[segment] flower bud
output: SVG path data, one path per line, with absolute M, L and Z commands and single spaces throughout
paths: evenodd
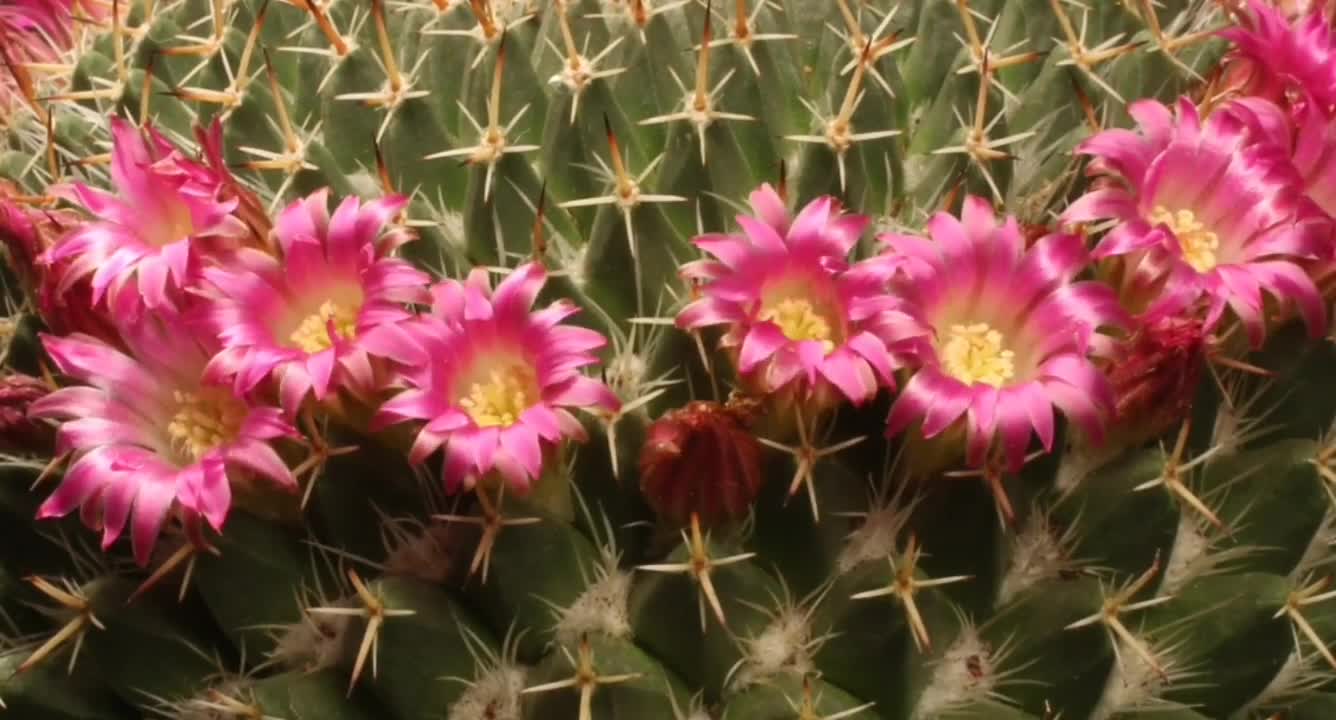
M 1209 350 L 1201 319 L 1189 317 L 1166 317 L 1144 325 L 1125 343 L 1109 374 L 1116 400 L 1115 432 L 1130 443 L 1137 444 L 1167 432 L 1184 419 L 1190 409 Z
M 705 526 L 744 516 L 759 493 L 762 482 L 759 443 L 747 428 L 749 412 L 735 401 L 726 405 L 714 402 L 697 401 L 666 414 L 650 426 L 640 460 L 642 490 L 653 509 L 669 521 L 685 524 L 694 513 Z
M 28 409 L 31 404 L 49 393 L 52 389 L 38 378 L 16 373 L 0 377 L 0 451 L 30 455 L 47 455 L 51 453 L 54 437 L 53 428 L 46 423 L 29 417 Z
M 54 333 L 62 335 L 80 332 L 114 342 L 120 337 L 116 327 L 103 309 L 94 306 L 90 273 L 71 283 L 65 279 L 75 260 L 50 261 L 46 253 L 81 223 L 81 218 L 71 211 L 28 208 L 5 197 L 8 188 L 0 185 L 0 243 L 9 256 L 10 267 L 17 273 L 46 327 Z

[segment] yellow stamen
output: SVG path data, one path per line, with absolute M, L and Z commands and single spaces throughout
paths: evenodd
M 472 383 L 467 396 L 461 397 L 459 403 L 479 427 L 508 427 L 516 423 L 525 410 L 537 399 L 536 385 L 531 371 L 518 367 L 491 370 L 487 381 Z
M 826 352 L 832 351 L 835 346 L 831 324 L 807 299 L 786 298 L 763 309 L 759 316 L 760 320 L 774 322 L 788 339 L 795 341 L 820 341 Z
M 342 339 L 350 339 L 356 336 L 356 323 L 360 307 L 347 305 L 330 300 L 323 303 L 317 311 L 305 317 L 288 338 L 294 347 L 308 353 L 317 353 L 331 348 L 333 344 L 328 328 L 329 320 L 333 320 L 334 332 Z
M 189 208 L 184 203 L 172 198 L 164 198 L 162 202 L 162 213 L 159 218 L 160 222 L 151 225 L 144 236 L 160 248 L 192 236 L 196 231 Z
M 1185 259 L 1196 271 L 1204 273 L 1215 267 L 1218 262 L 1219 238 L 1216 233 L 1206 228 L 1205 224 L 1199 220 L 1191 210 L 1181 209 L 1176 212 L 1172 212 L 1162 206 L 1156 206 L 1149 220 L 1155 224 L 1163 224 L 1169 227 L 1179 241 Z
M 235 439 L 247 415 L 247 410 L 244 404 L 224 389 L 203 388 L 196 392 L 177 391 L 172 395 L 179 408 L 166 427 L 173 449 L 191 461 L 196 461 L 209 451 Z
M 943 370 L 948 374 L 968 386 L 978 382 L 999 387 L 1015 376 L 1014 351 L 1005 348 L 1003 335 L 985 322 L 969 325 L 951 325 L 948 337 L 941 350 Z

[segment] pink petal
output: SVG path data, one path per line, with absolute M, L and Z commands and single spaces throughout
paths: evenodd
M 991 445 L 998 424 L 998 414 L 999 392 L 997 388 L 985 386 L 975 388 L 968 414 L 968 444 L 967 461 L 973 465 L 981 465 L 986 460 L 987 452 Z
M 402 392 L 383 404 L 377 414 L 373 428 L 382 428 L 389 425 L 410 420 L 428 420 L 444 414 L 451 410 L 443 398 L 434 393 L 418 389 L 410 389 Z
M 419 335 L 412 331 L 421 329 L 419 324 L 407 323 L 380 325 L 359 336 L 360 346 L 373 355 L 393 360 L 409 365 L 424 365 L 430 360 Z
M 269 444 L 255 441 L 242 441 L 231 446 L 226 453 L 227 459 L 275 482 L 278 486 L 288 489 L 296 489 L 297 483 L 289 467 Z
M 744 373 L 748 373 L 754 370 L 756 366 L 773 356 L 779 349 L 789 343 L 788 339 L 778 327 L 770 322 L 760 322 L 751 327 L 743 342 L 739 357 L 739 370 Z
M 537 433 L 523 423 L 518 423 L 502 430 L 499 437 L 503 453 L 518 461 L 530 478 L 538 478 L 542 472 L 542 451 Z
M 729 270 L 740 271 L 750 256 L 750 249 L 746 242 L 731 236 L 719 234 L 708 234 L 694 239 L 693 243 L 704 251 L 713 255 Z
M 134 505 L 131 535 L 133 552 L 137 564 L 142 567 L 147 566 L 168 512 L 176 498 L 176 480 L 172 475 L 151 473 L 140 473 Z
M 767 252 L 784 252 L 786 248 L 783 239 L 773 227 L 755 219 L 745 216 L 738 216 L 737 221 L 744 232 L 755 246 Z
M 521 416 L 520 421 L 533 429 L 544 439 L 555 443 L 562 437 L 563 431 L 560 419 L 553 410 L 542 404 L 536 404 L 525 410 Z
M 746 314 L 738 305 L 715 298 L 707 296 L 692 302 L 679 313 L 676 319 L 677 327 L 684 329 L 691 329 L 715 325 L 741 322 L 746 320 Z
M 1312 279 L 1295 264 L 1282 261 L 1268 261 L 1249 265 L 1250 271 L 1279 298 L 1293 301 L 1297 306 L 1312 337 L 1317 339 L 1327 332 L 1327 306 Z
M 410 463 L 416 465 L 421 464 L 446 442 L 446 436 L 436 433 L 424 428 L 416 436 L 408 458 Z
M 892 408 L 887 421 L 887 435 L 892 436 L 900 433 L 914 421 L 921 418 L 923 422 L 922 434 L 926 438 L 931 438 L 941 433 L 964 413 L 972 401 L 972 392 L 957 381 L 946 377 L 934 368 L 924 368 L 915 374 L 905 386 Z
M 1077 425 L 1090 437 L 1091 441 L 1097 444 L 1103 440 L 1103 417 L 1097 407 L 1083 391 L 1062 381 L 1054 380 L 1043 383 L 1043 391 L 1051 400 L 1053 404 L 1060 408 L 1066 417 Z
M 501 282 L 496 289 L 492 301 L 498 315 L 504 318 L 511 318 L 519 322 L 530 309 L 546 281 L 546 274 L 543 266 L 537 263 L 527 263 L 516 269 Z
M 1062 214 L 1061 218 L 1063 223 L 1085 223 L 1110 218 L 1119 218 L 1124 219 L 1136 217 L 1138 213 L 1135 199 L 1123 189 L 1115 188 L 1105 188 L 1087 192 L 1071 204 Z
M 309 356 L 306 360 L 305 364 L 311 384 L 311 388 L 317 400 L 323 400 L 329 391 L 336 361 L 336 353 L 332 348 Z
M 211 453 L 204 456 L 199 463 L 200 473 L 191 477 L 194 482 L 191 499 L 188 505 L 200 513 L 214 529 L 221 532 L 231 505 L 231 487 L 227 477 L 226 466 L 220 453 Z M 183 491 L 182 498 L 184 503 L 187 496 Z
M 823 233 L 830 220 L 832 205 L 832 197 L 824 196 L 816 199 L 803 207 L 791 224 L 787 236 L 791 244 L 795 247 L 811 243 L 821 244 Z
M 448 408 L 435 417 L 426 425 L 426 429 L 432 432 L 443 436 L 470 426 L 473 422 L 472 418 L 466 413 L 454 408 Z
M 750 204 L 761 221 L 775 229 L 780 236 L 788 235 L 790 215 L 783 201 L 775 190 L 770 184 L 766 183 L 750 194 Z
M 885 343 L 870 333 L 863 332 L 849 339 L 847 345 L 852 351 L 858 353 L 876 372 L 882 383 L 893 388 L 895 383 L 894 374 L 894 364 Z
M 1032 436 L 1032 424 L 1027 409 L 1034 397 L 1042 391 L 1031 383 L 1002 389 L 998 399 L 997 410 L 997 426 L 1001 436 L 1004 456 L 1007 462 L 1007 469 L 1010 473 L 1019 471 L 1023 465 Z
M 606 385 L 586 377 L 579 376 L 545 394 L 545 400 L 550 403 L 571 407 L 600 408 L 615 413 L 620 407 L 620 402 L 616 396 Z
M 471 450 L 459 440 L 453 438 L 445 447 L 445 456 L 442 474 L 447 494 L 454 494 L 462 490 L 467 490 L 473 488 L 478 476 L 478 472 L 473 465 Z
M 97 416 L 108 412 L 109 403 L 106 394 L 99 389 L 83 386 L 73 386 L 60 389 L 36 400 L 29 407 L 29 417 L 43 419 L 66 419 L 84 416 Z
M 104 551 L 110 549 L 122 534 L 129 519 L 138 485 L 145 482 L 156 482 L 157 478 L 144 480 L 128 477 L 129 473 L 116 473 L 116 478 L 105 487 L 103 494 L 102 519 L 103 530 L 102 547 Z
M 1052 452 L 1055 435 L 1055 427 L 1052 403 L 1040 393 L 1027 390 L 1019 393 L 1018 400 L 1023 403 L 1027 417 L 1031 426 L 1039 438 L 1046 452 Z
M 57 488 L 40 506 L 37 517 L 41 519 L 65 516 L 88 501 L 101 488 L 110 482 L 115 471 L 111 469 L 112 460 L 114 451 L 106 448 L 99 448 L 85 454 L 72 465 Z
M 818 364 L 821 376 L 834 385 L 855 405 L 862 405 L 876 393 L 877 384 L 867 363 L 845 348 L 839 348 Z
M 312 385 L 311 379 L 304 365 L 293 364 L 285 368 L 280 376 L 279 387 L 280 401 L 283 408 L 289 417 L 294 417 L 300 409 L 307 395 L 311 391 Z

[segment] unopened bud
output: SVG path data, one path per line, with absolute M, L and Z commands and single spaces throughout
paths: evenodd
M 1116 403 L 1115 431 L 1134 443 L 1163 434 L 1182 421 L 1189 413 L 1209 349 L 1201 319 L 1186 317 L 1161 318 L 1142 326 L 1126 344 L 1111 369 L 1110 380 L 1114 388 Z
M 0 377 L 0 451 L 28 455 L 49 455 L 52 451 L 54 431 L 50 425 L 30 417 L 28 411 L 31 404 L 51 392 L 51 388 L 40 379 L 16 373 Z
M 759 444 L 747 427 L 747 411 L 737 404 L 697 401 L 665 415 L 650 426 L 640 460 L 642 490 L 652 507 L 667 520 L 685 524 L 694 512 L 706 526 L 745 515 L 759 493 L 762 481 Z

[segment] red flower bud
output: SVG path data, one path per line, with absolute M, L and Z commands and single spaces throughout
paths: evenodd
M 640 460 L 642 490 L 651 506 L 663 517 L 673 522 L 685 524 L 694 512 L 705 526 L 744 515 L 759 493 L 762 481 L 759 444 L 747 427 L 749 412 L 737 403 L 725 404 L 697 401 L 665 415 L 650 426 Z
M 1209 352 L 1209 341 L 1202 331 L 1202 322 L 1199 318 L 1170 317 L 1142 326 L 1125 345 L 1111 369 L 1110 379 L 1115 391 L 1118 433 L 1135 435 L 1134 443 L 1163 434 L 1183 420 L 1189 411 Z
M 49 424 L 29 417 L 28 410 L 31 404 L 51 392 L 51 388 L 44 382 L 36 378 L 18 373 L 0 377 L 0 451 L 36 455 L 50 455 L 53 446 L 54 430 Z
M 6 188 L 0 186 L 0 240 L 10 257 L 11 265 L 26 287 L 42 320 L 51 331 L 60 335 L 81 332 L 115 343 L 119 342 L 119 333 L 105 312 L 92 304 L 91 274 L 66 287 L 64 279 L 74 259 L 51 264 L 42 256 L 81 220 L 79 216 L 69 211 L 28 208 L 5 198 Z

